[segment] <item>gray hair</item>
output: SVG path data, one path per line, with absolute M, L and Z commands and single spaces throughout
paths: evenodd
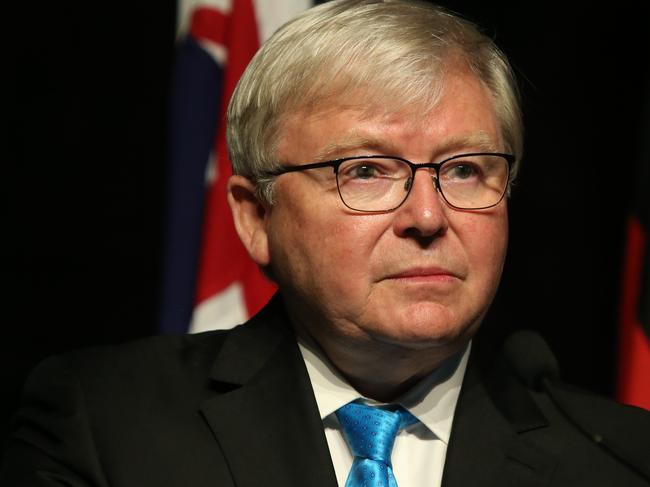
M 516 154 L 517 160 L 510 176 L 513 181 L 523 150 L 523 127 L 516 81 L 506 57 L 490 38 L 481 33 L 474 24 L 438 6 L 409 0 L 334 0 L 308 10 L 284 25 L 266 42 L 250 63 L 235 89 L 227 113 L 227 140 L 234 173 L 246 176 L 256 182 L 258 195 L 271 205 L 273 201 L 272 179 L 265 175 L 279 166 L 275 154 L 284 116 L 329 100 L 340 102 L 350 101 L 368 108 L 375 107 L 396 111 L 417 108 L 418 113 L 426 114 L 434 107 L 438 98 L 440 81 L 446 66 L 460 60 L 484 83 L 492 97 L 506 151 Z

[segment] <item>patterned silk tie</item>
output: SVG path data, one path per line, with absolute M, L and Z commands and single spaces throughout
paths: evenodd
M 402 429 L 419 421 L 401 406 L 393 405 L 386 409 L 370 406 L 357 402 L 352 402 L 343 406 L 336 411 L 336 415 L 343 428 L 344 435 L 354 456 L 353 464 L 344 487 L 397 487 L 391 464 L 391 454 L 397 433 Z

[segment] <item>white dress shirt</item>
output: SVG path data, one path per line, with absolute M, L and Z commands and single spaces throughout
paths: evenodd
M 453 417 L 468 359 L 470 346 L 465 351 L 449 360 L 417 384 L 408 392 L 393 402 L 402 405 L 420 421 L 399 432 L 394 445 L 392 456 L 393 471 L 399 487 L 440 487 L 444 464 L 451 431 Z M 344 379 L 317 347 L 300 338 L 299 345 L 314 391 L 339 486 L 344 487 L 353 459 L 335 413 L 341 406 L 360 398 L 369 404 L 381 404 L 362 396 Z

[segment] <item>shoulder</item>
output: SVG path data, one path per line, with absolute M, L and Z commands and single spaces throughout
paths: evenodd
M 284 338 L 293 337 L 280 301 L 275 297 L 262 311 L 245 323 L 228 330 L 218 330 L 195 334 L 155 336 L 119 345 L 88 348 L 48 358 L 38 365 L 29 377 L 24 389 L 23 404 L 31 398 L 61 401 L 62 397 L 74 397 L 75 402 L 90 403 L 94 411 L 118 407 L 135 411 L 142 410 L 145 403 L 159 410 L 191 405 L 195 407 L 208 397 L 219 392 L 214 383 L 225 370 L 241 369 L 244 365 L 260 361 L 254 358 Z
M 542 459 L 537 463 L 548 465 L 548 477 L 554 479 L 554 485 L 647 485 L 642 479 L 650 479 L 650 413 L 642 409 L 626 405 L 567 384 L 552 378 L 556 373 L 547 363 L 547 358 L 531 357 L 539 351 L 528 350 L 522 360 L 510 360 L 507 353 L 492 348 L 474 355 L 474 365 L 468 368 L 464 385 L 465 393 L 459 401 L 457 412 L 473 426 L 472 431 L 465 427 L 464 438 L 476 437 L 476 428 L 489 428 L 492 434 L 484 441 L 498 443 L 498 433 L 504 444 L 515 445 L 508 449 L 508 454 L 526 465 L 527 457 Z M 490 418 L 486 427 L 486 418 Z
M 151 337 L 119 345 L 88 348 L 49 357 L 39 364 L 32 373 L 26 386 L 60 382 L 65 379 L 79 381 L 87 385 L 100 384 L 107 387 L 111 383 L 119 383 L 123 387 L 145 380 L 150 381 L 157 376 L 169 378 L 171 373 L 181 376 L 189 374 L 205 376 L 209 371 L 210 366 L 230 331 L 214 331 L 193 335 Z
M 552 424 L 563 430 L 573 430 L 574 434 L 579 434 L 584 440 L 620 463 L 629 464 L 633 470 L 641 468 L 650 480 L 650 412 L 644 409 L 620 403 L 610 398 L 600 396 L 588 391 L 560 382 L 549 381 L 540 391 L 529 391 L 537 404 Z
M 197 410 L 202 402 L 212 394 L 210 375 L 211 367 L 223 344 L 232 331 L 217 331 L 194 335 L 153 337 L 115 346 L 94 347 L 50 357 L 39 364 L 30 375 L 24 387 L 20 409 L 13 423 L 14 435 L 28 434 L 35 437 L 29 442 L 36 444 L 48 443 L 37 431 L 50 431 L 50 436 L 73 439 L 82 444 L 80 437 L 90 431 L 108 435 L 118 430 L 126 437 L 128 433 L 165 417 L 172 417 L 188 410 Z M 29 425 L 41 425 L 36 430 Z
M 225 361 L 235 361 L 243 355 L 250 355 L 269 344 L 284 336 L 292 336 L 278 299 L 274 300 L 248 322 L 228 330 L 218 330 L 195 334 L 154 336 L 118 345 L 88 348 L 47 358 L 37 366 L 28 379 L 25 389 L 27 397 L 31 392 L 60 389 L 62 385 L 73 386 L 84 390 L 86 395 L 108 396 L 114 391 L 120 391 L 120 397 L 138 398 L 148 394 L 153 397 L 176 390 L 176 395 L 187 400 L 193 394 L 208 393 L 208 384 L 216 366 Z
M 566 415 L 570 416 L 579 415 L 587 430 L 602 431 L 602 435 L 595 434 L 596 437 L 606 437 L 616 434 L 630 433 L 639 428 L 649 433 L 648 438 L 650 442 L 650 412 L 641 408 L 620 403 L 610 398 L 601 396 L 589 391 L 558 381 L 548 383 L 541 393 L 531 392 L 538 397 L 542 395 L 548 397 L 547 402 L 553 402 L 558 407 L 566 410 Z M 601 422 L 607 423 L 599 426 Z
M 477 379 L 485 384 L 491 396 L 508 416 L 512 416 L 526 404 L 532 405 L 550 420 L 557 420 L 562 425 L 562 419 L 572 427 L 577 427 L 592 440 L 596 440 L 619 435 L 646 432 L 650 447 L 650 412 L 643 409 L 622 404 L 614 400 L 566 383 L 561 380 L 560 368 L 551 350 L 541 336 L 534 332 L 520 331 L 510 336 L 501 346 L 485 341 L 478 346 L 474 356 L 474 366 Z
M 158 475 L 148 469 L 141 469 L 130 459 L 141 458 L 143 451 L 152 456 L 156 450 L 163 458 L 183 456 L 183 450 L 167 439 L 177 437 L 193 442 L 201 441 L 204 436 L 196 410 L 210 393 L 207 387 L 211 363 L 229 332 L 211 332 L 199 335 L 155 337 L 117 346 L 98 347 L 51 357 L 39 364 L 31 374 L 24 389 L 20 407 L 12 423 L 0 475 L 0 483 L 11 485 L 60 485 L 109 485 L 106 469 L 113 473 L 127 470 L 134 476 Z M 117 469 L 110 467 L 111 459 L 115 461 Z M 38 476 L 45 476 L 48 480 L 37 481 Z M 144 480 L 136 485 L 151 485 Z
M 37 366 L 25 385 L 20 407 L 11 425 L 0 477 L 1 485 L 35 485 L 44 474 L 50 482 L 43 485 L 204 485 L 217 479 L 229 478 L 229 471 L 206 415 L 209 407 L 232 390 L 237 379 L 265 368 L 264 358 L 286 355 L 287 345 L 293 336 L 286 318 L 276 304 L 267 308 L 247 323 L 226 331 L 214 331 L 193 335 L 152 337 L 116 346 L 97 347 L 50 357 Z M 236 406 L 221 414 L 237 414 Z

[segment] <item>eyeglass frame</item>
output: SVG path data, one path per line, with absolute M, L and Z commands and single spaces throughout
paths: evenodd
M 414 180 L 417 169 L 431 168 L 435 170 L 435 187 L 447 204 L 452 208 L 463 211 L 476 211 L 488 209 L 498 205 L 508 191 L 508 186 L 510 182 L 510 175 L 512 166 L 516 160 L 516 156 L 508 153 L 492 152 L 474 152 L 457 154 L 437 163 L 432 162 L 422 163 L 414 163 L 401 157 L 384 155 L 373 155 L 353 156 L 299 165 L 282 165 L 275 170 L 265 172 L 264 177 L 275 177 L 292 172 L 301 172 L 307 170 L 328 167 L 332 168 L 336 178 L 337 189 L 341 202 L 348 208 L 354 211 L 365 213 L 383 213 L 395 211 L 407 200 L 414 185 L 410 185 L 403 200 L 395 207 L 384 210 L 362 210 L 349 206 L 341 194 L 338 177 L 338 172 L 341 165 L 350 160 L 377 159 L 390 159 L 400 161 L 408 165 L 411 171 L 411 180 Z M 449 202 L 442 189 L 439 182 L 440 174 L 440 168 L 447 162 L 464 157 L 473 157 L 476 156 L 498 156 L 504 158 L 508 164 L 507 169 L 506 184 L 498 201 L 491 205 L 475 208 L 465 208 L 457 206 Z

